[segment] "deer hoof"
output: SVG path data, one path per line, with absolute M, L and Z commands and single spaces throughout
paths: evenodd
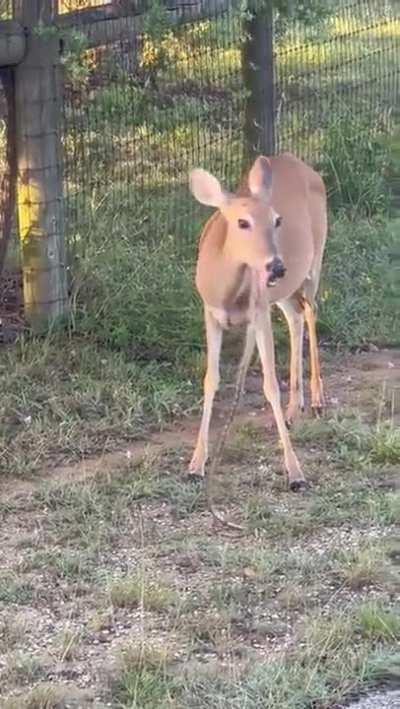
M 289 482 L 289 489 L 293 492 L 301 492 L 307 489 L 307 484 L 305 480 L 303 479 L 296 479 Z
M 204 475 L 198 474 L 200 473 L 195 473 L 189 470 L 188 471 L 185 479 L 188 484 L 192 486 L 200 486 L 202 485 L 205 478 Z
M 187 472 L 187 476 L 191 479 L 201 479 L 205 477 L 204 467 L 195 468 L 195 467 L 190 466 Z
M 196 452 L 195 452 L 190 463 L 188 471 L 188 476 L 193 479 L 198 478 L 204 478 L 205 472 L 205 467 L 206 461 L 204 455 L 200 455 Z

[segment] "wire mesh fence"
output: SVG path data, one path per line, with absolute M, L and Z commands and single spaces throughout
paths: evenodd
M 135 234 L 157 239 L 162 235 L 174 232 L 184 238 L 184 219 L 192 213 L 187 187 L 188 170 L 196 164 L 214 170 L 231 182 L 238 177 L 242 160 L 242 127 L 243 91 L 240 72 L 240 19 L 237 11 L 226 6 L 222 11 L 213 5 L 212 19 L 185 22 L 174 28 L 162 12 L 151 27 L 146 15 L 124 18 L 118 21 L 117 41 L 114 21 L 94 29 L 104 38 L 99 46 L 85 51 L 79 56 L 72 54 L 65 57 L 67 76 L 64 105 L 66 158 L 65 169 L 71 234 L 85 229 L 94 209 L 99 205 L 118 214 L 118 228 L 125 232 L 133 228 Z
M 377 0 L 342 0 L 337 6 L 337 11 L 320 26 L 307 29 L 295 23 L 285 28 L 284 34 L 276 40 L 277 106 L 277 143 L 279 150 L 290 150 L 303 156 L 314 163 L 324 146 L 324 135 L 331 125 L 342 119 L 361 118 L 367 132 L 373 133 L 385 113 L 399 105 L 399 78 L 400 38 L 398 9 L 394 3 Z
M 217 172 L 231 187 L 238 181 L 244 163 L 243 132 L 246 92 L 242 79 L 243 11 L 235 2 L 203 4 L 203 17 L 193 20 L 190 15 L 177 23 L 174 14 L 163 10 L 76 27 L 64 56 L 66 75 L 64 103 L 65 174 L 70 234 L 80 241 L 95 213 L 113 212 L 120 232 L 156 240 L 171 234 L 182 244 L 189 229 L 186 222 L 197 214 L 187 189 L 187 176 L 190 168 L 199 165 Z M 341 0 L 328 17 L 310 26 L 276 17 L 274 37 L 275 67 L 275 124 L 276 146 L 279 151 L 289 150 L 314 163 L 319 160 L 330 125 L 351 116 L 360 118 L 367 132 L 373 132 L 379 122 L 399 101 L 399 69 L 400 47 L 399 19 L 395 2 L 376 0 Z
M 207 211 L 195 203 L 188 190 L 188 172 L 197 165 L 215 172 L 230 189 L 236 186 L 249 159 L 247 133 L 249 128 L 259 137 L 260 149 L 265 152 L 265 125 L 277 152 L 289 150 L 317 165 L 330 151 L 346 150 L 345 140 L 337 140 L 342 128 L 357 134 L 361 151 L 380 128 L 387 126 L 392 115 L 398 116 L 400 92 L 400 17 L 398 0 L 341 0 L 319 4 L 327 10 L 317 17 L 293 17 L 275 11 L 268 38 L 271 49 L 270 65 L 264 57 L 260 66 L 249 64 L 249 7 L 257 18 L 258 0 L 168 0 L 150 0 L 146 4 L 127 0 L 58 0 L 58 11 L 49 30 L 59 38 L 63 76 L 61 96 L 64 196 L 70 272 L 73 276 L 76 296 L 88 271 L 82 275 L 77 261 L 90 263 L 92 270 L 109 260 L 110 290 L 118 291 L 120 275 L 111 264 L 117 249 L 128 273 L 148 262 L 149 276 L 160 243 L 172 258 L 177 254 L 192 265 L 200 223 Z M 0 161 L 4 186 L 7 182 L 7 153 L 6 128 L 9 122 L 5 92 L 0 87 Z M 257 97 L 247 82 L 248 71 L 258 73 L 258 87 L 269 78 Z M 0 0 L 0 20 L 12 17 L 12 0 Z

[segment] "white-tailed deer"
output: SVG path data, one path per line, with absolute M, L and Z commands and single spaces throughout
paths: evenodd
M 315 304 L 327 231 L 326 191 L 321 177 L 305 163 L 287 153 L 276 157 L 257 157 L 243 186 L 233 195 L 224 191 L 218 180 L 205 170 L 195 169 L 190 174 L 190 188 L 195 198 L 201 203 L 218 209 L 207 222 L 200 238 L 196 277 L 196 285 L 204 304 L 207 345 L 207 369 L 204 381 L 204 407 L 197 443 L 190 465 L 190 474 L 203 475 L 208 454 L 208 436 L 214 396 L 219 384 L 219 364 L 223 330 L 232 325 L 247 323 L 246 343 L 241 365 L 246 371 L 257 344 L 262 367 L 264 392 L 272 407 L 282 444 L 290 488 L 297 491 L 306 484 L 299 462 L 293 449 L 281 407 L 280 393 L 275 370 L 274 346 L 271 322 L 270 305 L 274 303 L 280 307 L 288 322 L 291 348 L 290 365 L 290 395 L 286 418 L 288 424 L 304 406 L 302 357 L 304 322 L 308 325 L 311 366 L 311 405 L 319 413 L 324 405 L 316 331 Z

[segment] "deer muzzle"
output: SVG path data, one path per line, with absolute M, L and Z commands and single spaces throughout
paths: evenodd
M 267 287 L 274 287 L 279 279 L 283 278 L 286 272 L 286 269 L 282 261 L 279 257 L 275 257 L 266 265 L 267 275 L 268 273 L 267 282 Z

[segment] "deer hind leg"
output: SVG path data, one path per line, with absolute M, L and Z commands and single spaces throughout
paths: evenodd
M 286 421 L 289 426 L 298 416 L 300 411 L 304 411 L 303 359 L 304 318 L 304 311 L 297 299 L 290 299 L 276 303 L 284 314 L 288 324 L 290 339 L 290 389 L 289 402 L 286 413 Z
M 290 489 L 296 491 L 305 487 L 305 480 L 297 457 L 293 449 L 285 422 L 281 406 L 280 393 L 275 370 L 275 356 L 270 309 L 268 307 L 266 310 L 257 314 L 255 325 L 255 330 L 256 340 L 263 371 L 263 384 L 265 396 L 270 403 L 272 407 L 284 453 L 284 461 L 287 472 Z
M 205 317 L 207 348 L 207 368 L 204 380 L 204 397 L 202 418 L 195 449 L 189 467 L 189 473 L 192 475 L 204 476 L 205 466 L 208 456 L 208 447 L 209 429 L 212 412 L 213 403 L 216 391 L 218 390 L 220 377 L 219 372 L 219 364 L 223 333 L 222 328 L 209 311 L 205 308 Z
M 309 336 L 310 362 L 311 376 L 310 380 L 311 396 L 311 406 L 315 415 L 321 416 L 324 406 L 324 396 L 321 375 L 319 352 L 316 328 L 316 319 L 315 306 L 312 300 L 305 297 L 302 302 L 303 303 L 305 322 L 306 320 Z

